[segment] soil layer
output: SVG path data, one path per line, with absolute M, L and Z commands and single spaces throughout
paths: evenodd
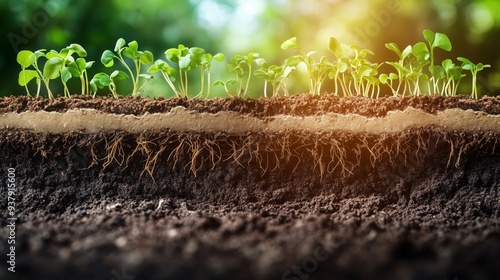
M 16 273 L 11 273 L 2 265 L 0 279 L 357 279 L 496 279 L 500 273 L 500 169 L 499 134 L 489 132 L 445 131 L 434 127 L 422 127 L 391 134 L 331 132 L 313 133 L 291 131 L 235 135 L 162 130 L 135 134 L 119 132 L 47 134 L 26 130 L 0 130 L 1 177 L 6 179 L 8 168 L 14 168 L 17 182 Z M 469 103 L 480 110 L 497 106 L 496 98 Z M 9 236 L 6 211 L 1 211 L 1 236 Z M 0 243 L 4 265 L 9 246 L 5 240 Z M 457 108 L 468 102 L 443 100 Z M 7 209 L 7 199 L 1 199 L 1 209 Z M 371 115 L 386 115 L 380 112 Z
M 162 98 L 154 99 L 129 97 L 120 99 L 104 98 L 93 99 L 86 96 L 74 96 L 70 99 L 60 97 L 52 100 L 42 98 L 20 97 L 0 98 L 0 113 L 15 112 L 19 113 L 29 111 L 65 112 L 71 109 L 93 109 L 107 113 L 135 115 L 170 112 L 173 108 L 181 106 L 191 111 L 210 113 L 216 113 L 222 111 L 228 111 L 258 117 L 266 117 L 278 115 L 303 116 L 321 115 L 329 113 L 348 114 L 355 114 L 371 117 L 381 117 L 394 110 L 404 110 L 409 107 L 420 109 L 432 114 L 448 109 L 458 109 L 480 111 L 487 114 L 496 115 L 500 114 L 500 97 L 484 97 L 478 100 L 465 96 L 444 97 L 440 96 L 414 96 L 401 98 L 391 97 L 386 97 L 375 99 L 360 97 L 339 97 L 328 94 L 313 96 L 306 94 L 300 94 L 289 97 L 279 97 L 255 99 L 247 99 L 233 98 L 207 100 L 180 98 Z

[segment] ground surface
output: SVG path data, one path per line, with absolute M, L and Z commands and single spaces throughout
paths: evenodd
M 15 168 L 18 182 L 18 218 L 16 232 L 16 274 L 9 273 L 2 264 L 0 279 L 206 279 L 497 279 L 500 274 L 500 155 L 497 134 L 465 132 L 448 133 L 435 128 L 416 128 L 397 135 L 368 135 L 337 133 L 314 135 L 288 133 L 233 136 L 162 131 L 138 136 L 117 133 L 52 135 L 21 131 L 4 130 L 0 132 L 0 147 L 2 178 L 9 167 Z M 485 99 L 476 102 L 463 98 L 458 100 L 425 97 L 421 99 L 408 99 L 411 104 L 431 104 L 427 112 L 464 106 L 498 115 L 498 99 Z M 403 103 L 407 101 L 379 101 L 381 107 L 354 106 L 352 110 L 376 110 L 370 115 L 385 115 L 383 111 L 395 109 L 386 103 Z M 22 100 L 9 107 L 3 99 L 0 108 L 29 108 L 33 104 Z M 8 235 L 6 213 L 2 210 L 0 237 Z M 153 171 L 146 148 L 159 152 Z M 262 110 L 269 113 L 281 110 L 279 100 Z M 7 242 L 1 241 L 0 250 L 5 259 Z M 315 104 L 330 104 L 330 99 L 317 99 Z M 219 149 L 193 149 L 197 144 Z M 144 104 L 129 105 L 139 112 Z M 254 108 L 240 101 L 238 108 Z M 6 199 L 1 200 L 1 209 L 7 209 Z M 73 105 L 57 105 L 57 111 Z M 116 148 L 112 158 L 107 157 Z

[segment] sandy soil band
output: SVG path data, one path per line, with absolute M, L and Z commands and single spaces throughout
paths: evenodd
M 213 132 L 225 132 L 231 134 L 241 134 L 251 132 L 266 132 L 270 133 L 294 130 L 313 132 L 343 131 L 354 133 L 397 133 L 411 128 L 432 126 L 440 128 L 446 131 L 495 132 L 500 133 L 500 115 L 491 115 L 470 110 L 448 109 L 435 115 L 411 108 L 401 111 L 393 111 L 388 113 L 386 117 L 380 118 L 366 117 L 352 114 L 348 115 L 334 114 L 302 117 L 283 115 L 276 116 L 264 119 L 242 115 L 232 112 L 220 112 L 216 114 L 190 112 L 183 107 L 176 107 L 170 113 L 146 114 L 141 116 L 110 114 L 91 109 L 71 110 L 63 113 L 42 111 L 36 112 L 9 113 L 0 115 L 0 129 L 26 129 L 38 132 L 45 132 L 54 134 L 71 132 L 92 133 L 115 131 L 124 131 L 130 133 L 137 133 L 147 130 L 169 129 L 174 131 Z

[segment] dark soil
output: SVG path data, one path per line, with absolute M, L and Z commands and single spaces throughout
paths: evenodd
M 500 136 L 492 133 L 449 133 L 431 128 L 419 128 L 394 135 L 366 135 L 342 133 L 305 134 L 290 132 L 236 136 L 158 131 L 135 135 L 120 133 L 50 135 L 25 131 L 0 130 L 0 177 L 5 180 L 8 168 L 15 168 L 17 181 L 16 274 L 8 272 L 6 266 L 7 239 L 0 241 L 1 259 L 0 279 L 127 279 L 290 279 L 499 279 L 500 268 L 500 150 L 497 146 Z M 498 98 L 471 102 L 473 109 L 498 108 Z M 32 109 L 29 104 L 59 101 L 20 101 L 13 107 L 5 106 L 4 98 L 0 107 Z M 2 210 L 0 216 L 0 236 L 7 236 L 7 212 Z M 40 104 L 40 109 L 61 111 L 74 105 L 49 106 Z M 6 188 L 4 184 L 0 208 L 7 209 Z M 135 113 L 141 113 L 142 102 L 181 102 L 179 101 L 138 101 Z M 464 99 L 454 103 L 455 108 L 468 102 Z M 419 103 L 441 99 L 424 97 Z M 151 155 L 157 155 L 154 167 L 150 163 Z M 94 104 L 107 104 L 113 100 L 102 100 Z M 262 101 L 231 101 L 243 104 Z M 443 107 L 431 105 L 431 112 Z M 431 104 L 453 103 L 445 100 Z
M 0 98 L 0 113 L 31 111 L 55 111 L 62 112 L 70 109 L 89 108 L 111 113 L 141 115 L 147 112 L 152 113 L 169 112 L 173 107 L 181 106 L 193 111 L 215 113 L 221 111 L 231 111 L 259 117 L 267 117 L 282 114 L 301 116 L 318 115 L 329 113 L 347 114 L 352 113 L 367 116 L 385 116 L 390 110 L 403 110 L 409 107 L 420 109 L 433 114 L 450 108 L 470 109 L 496 115 L 500 114 L 500 97 L 484 97 L 478 100 L 466 96 L 444 97 L 438 95 L 434 96 L 407 97 L 403 98 L 387 97 L 375 99 L 360 97 L 339 97 L 328 94 L 313 96 L 306 94 L 302 94 L 289 97 L 283 97 L 252 99 L 213 99 L 205 101 L 198 99 L 160 98 L 156 99 L 122 98 L 117 100 L 110 98 L 100 98 L 94 99 L 84 96 L 74 96 L 69 100 L 63 97 L 52 100 L 28 97 Z

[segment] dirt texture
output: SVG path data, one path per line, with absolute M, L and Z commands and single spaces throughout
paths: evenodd
M 433 127 L 423 127 L 390 134 L 332 132 L 314 133 L 290 131 L 236 135 L 171 131 L 154 131 L 135 134 L 120 132 L 47 134 L 24 130 L 0 130 L 0 177 L 4 180 L 7 168 L 14 168 L 17 182 L 16 273 L 11 273 L 2 265 L 0 279 L 290 279 L 497 279 L 500 274 L 500 168 L 499 135 L 495 133 L 454 131 L 449 132 Z M 491 98 L 469 103 L 476 110 L 497 107 L 498 99 Z M 1 210 L 0 236 L 8 236 L 7 213 Z M 467 101 L 438 101 L 457 109 Z M 6 264 L 7 241 L 1 240 L 0 251 Z M 272 100 L 267 111 L 279 111 Z M 1 199 L 0 209 L 7 209 L 7 199 Z M 441 99 L 424 97 L 419 103 Z M 63 105 L 56 110 L 63 111 L 73 105 Z M 426 112 L 438 110 L 433 104 Z M 204 112 L 216 109 L 199 109 Z
M 308 94 L 300 94 L 289 97 L 280 97 L 253 99 L 234 98 L 202 100 L 198 99 L 164 98 L 152 99 L 136 97 L 130 97 L 117 99 L 107 98 L 93 98 L 85 96 L 74 96 L 69 100 L 61 97 L 51 100 L 42 98 L 22 97 L 12 97 L 0 98 L 0 113 L 32 111 L 64 112 L 71 109 L 93 109 L 108 113 L 136 115 L 142 115 L 146 113 L 165 113 L 179 106 L 198 112 L 215 113 L 222 111 L 235 112 L 257 117 L 266 117 L 278 115 L 304 116 L 321 115 L 329 113 L 354 114 L 371 117 L 381 117 L 393 110 L 403 110 L 409 107 L 420 109 L 432 114 L 448 109 L 456 108 L 466 110 L 482 111 L 487 114 L 500 115 L 500 97 L 490 97 L 486 96 L 478 100 L 465 96 L 444 97 L 439 95 L 431 96 L 414 96 L 401 98 L 393 97 L 384 97 L 377 99 L 361 97 L 340 97 L 329 94 L 318 96 L 312 96 Z

